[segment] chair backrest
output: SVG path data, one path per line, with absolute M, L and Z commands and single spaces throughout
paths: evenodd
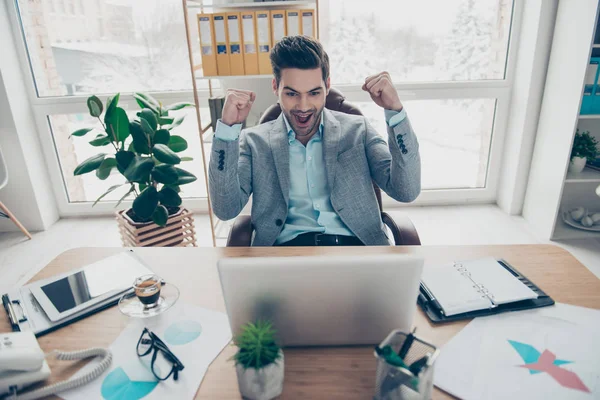
M 325 107 L 330 110 L 356 115 L 363 115 L 359 108 L 351 103 L 347 102 L 344 95 L 338 90 L 330 87 L 329 94 L 327 95 Z M 271 121 L 277 119 L 281 113 L 281 106 L 277 103 L 267 108 L 259 120 L 259 124 Z M 380 188 L 373 181 L 373 186 L 375 194 L 376 195 L 380 211 L 382 211 L 382 201 Z
M 8 181 L 8 172 L 6 163 L 1 148 L 0 150 L 0 190 L 4 188 L 7 185 Z

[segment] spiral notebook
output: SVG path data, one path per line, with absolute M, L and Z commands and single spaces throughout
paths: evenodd
M 426 265 L 423 271 L 421 286 L 420 304 L 425 309 L 425 302 L 439 314 L 437 320 L 451 320 L 460 318 L 450 318 L 459 315 L 471 318 L 473 312 L 482 311 L 479 315 L 493 314 L 492 310 L 502 306 L 502 310 L 506 311 L 511 309 L 509 305 L 519 303 L 520 309 L 530 308 L 553 304 L 552 300 L 536 286 L 503 261 L 499 261 L 491 257 L 455 263 L 449 265 Z M 540 302 L 524 303 L 541 297 L 545 298 Z M 428 311 L 429 316 L 433 319 Z

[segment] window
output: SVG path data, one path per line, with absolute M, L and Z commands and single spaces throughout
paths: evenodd
M 92 94 L 98 95 L 105 103 L 106 97 L 118 92 L 122 94 L 119 105 L 132 115 L 140 108 L 129 93 L 138 91 L 150 93 L 164 104 L 194 101 L 181 0 L 150 0 L 142 2 L 135 0 L 99 0 L 87 2 L 80 0 L 44 0 L 38 1 L 14 0 L 15 9 L 14 19 L 21 29 L 24 41 L 24 58 L 29 64 L 33 76 L 32 89 L 34 96 L 32 104 L 59 207 L 60 215 L 112 213 L 116 203 L 125 192 L 117 190 L 107 196 L 92 209 L 93 202 L 111 186 L 125 180 L 118 174 L 110 175 L 106 181 L 100 181 L 93 173 L 75 177 L 72 172 L 78 164 L 92 155 L 102 152 L 102 148 L 93 147 L 88 143 L 94 137 L 68 137 L 73 131 L 83 126 L 93 126 L 98 122 L 88 116 L 86 98 Z M 190 156 L 195 160 L 183 162 L 182 167 L 196 175 L 199 180 L 182 188 L 182 195 L 188 207 L 197 210 L 206 209 L 207 197 L 201 148 L 195 110 L 188 108 L 176 113 L 187 112 L 186 121 L 172 132 L 187 139 L 188 149 L 181 155 Z M 207 108 L 202 110 L 204 120 L 210 120 Z M 52 7 L 56 8 L 57 13 L 45 12 Z M 207 104 L 203 96 L 200 104 Z
M 374 71 L 388 71 L 397 82 L 466 81 L 504 79 L 512 8 L 512 2 L 505 0 L 420 0 L 370 0 L 366 8 L 364 0 L 330 0 L 325 2 L 325 15 L 321 13 L 324 28 L 321 32 L 321 39 L 331 58 L 332 84 L 350 84 L 360 82 Z
M 32 19 L 37 7 L 53 4 L 51 0 L 43 0 L 39 3 L 18 0 L 21 24 L 26 42 L 29 60 L 35 79 L 35 85 L 38 97 L 97 94 L 110 94 L 115 92 L 192 90 L 185 27 L 181 22 L 183 15 L 180 0 L 151 0 L 147 1 L 125 0 L 118 1 L 100 0 L 95 7 L 86 7 L 79 10 L 83 19 L 65 19 L 64 13 L 72 17 L 75 11 L 74 0 L 69 0 L 66 4 L 61 0 L 58 14 L 50 13 L 44 16 L 44 27 L 36 26 Z M 69 91 L 68 87 L 78 87 L 78 92 Z M 94 21 L 89 25 L 85 21 Z
M 330 57 L 332 86 L 341 90 L 349 101 L 356 103 L 381 134 L 387 132 L 383 113 L 361 89 L 365 77 L 381 71 L 389 72 L 419 138 L 422 162 L 422 199 L 445 201 L 445 197 L 451 190 L 459 201 L 478 199 L 487 201 L 495 199 L 495 184 L 498 172 L 497 166 L 511 84 L 509 61 L 515 46 L 509 46 L 513 12 L 513 0 L 370 0 L 366 8 L 364 0 L 321 0 L 320 5 L 320 38 Z

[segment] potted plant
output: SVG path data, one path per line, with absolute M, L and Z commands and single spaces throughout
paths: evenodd
M 94 206 L 108 194 L 123 186 L 129 186 L 128 191 L 121 197 L 116 206 L 131 195 L 135 197 L 132 207 L 128 210 L 116 212 L 124 245 L 131 246 L 157 245 L 166 246 L 194 242 L 193 221 L 189 212 L 181 206 L 180 186 L 194 182 L 197 178 L 191 173 L 176 166 L 182 162 L 192 160 L 192 157 L 181 157 L 177 154 L 188 148 L 186 140 L 180 136 L 172 135 L 171 131 L 179 126 L 184 121 L 184 116 L 176 117 L 170 116 L 169 112 L 193 106 L 189 103 L 180 103 L 164 106 L 150 95 L 142 93 L 135 93 L 134 97 L 141 109 L 137 114 L 137 118 L 130 120 L 124 109 L 118 106 L 120 93 L 107 99 L 105 108 L 99 97 L 91 96 L 87 99 L 89 114 L 99 120 L 102 128 L 89 143 L 93 146 L 100 148 L 102 152 L 85 160 L 75 168 L 74 175 L 81 175 L 95 172 L 99 180 L 105 180 L 113 173 L 119 173 L 125 178 L 125 182 L 112 186 L 94 202 Z M 82 137 L 101 129 L 91 128 L 84 128 L 71 133 L 76 137 Z
M 590 135 L 589 131 L 586 131 L 580 134 L 578 129 L 577 129 L 571 154 L 571 158 L 569 167 L 569 171 L 579 175 L 585 166 L 587 161 L 594 161 L 598 155 L 598 151 L 597 147 L 598 143 L 594 137 Z
M 277 344 L 275 338 L 275 331 L 269 321 L 259 321 L 255 323 L 248 323 L 242 327 L 240 333 L 234 339 L 234 344 L 238 347 L 238 351 L 234 356 L 239 388 L 242 397 L 253 400 L 267 400 L 275 398 L 282 393 L 284 376 L 284 359 L 283 352 Z

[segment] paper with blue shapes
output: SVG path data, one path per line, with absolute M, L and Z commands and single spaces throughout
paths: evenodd
M 122 367 L 118 367 L 112 371 L 103 379 L 101 387 L 101 395 L 103 399 L 112 400 L 136 400 L 141 399 L 153 391 L 159 382 L 158 380 L 153 377 L 151 381 L 132 381 Z
M 511 340 L 508 341 L 516 351 L 517 351 L 524 361 L 525 364 L 532 364 L 538 361 L 540 357 L 541 353 L 534 347 L 530 345 Z M 572 363 L 572 361 L 561 360 L 559 359 L 554 359 L 553 364 L 558 366 Z M 539 371 L 530 369 L 528 373 L 533 374 L 541 373 L 543 371 Z
M 107 371 L 89 384 L 60 394 L 65 400 L 87 398 L 114 400 L 127 400 L 177 398 L 193 398 L 210 364 L 231 340 L 231 332 L 226 314 L 208 310 L 180 302 L 169 311 L 154 318 L 144 319 L 133 319 L 110 347 L 113 353 L 113 363 Z M 159 336 L 169 347 L 172 352 L 181 360 L 185 367 L 180 373 L 178 381 L 170 380 L 159 382 L 153 375 L 150 368 L 151 356 L 141 358 L 137 356 L 136 349 L 137 342 L 144 326 Z M 79 371 L 75 376 L 81 376 L 94 367 L 100 360 L 94 360 Z
M 175 323 L 168 327 L 165 332 L 165 341 L 170 345 L 183 345 L 193 341 L 194 340 L 199 337 L 202 332 L 202 325 L 198 321 L 190 320 L 183 320 Z

